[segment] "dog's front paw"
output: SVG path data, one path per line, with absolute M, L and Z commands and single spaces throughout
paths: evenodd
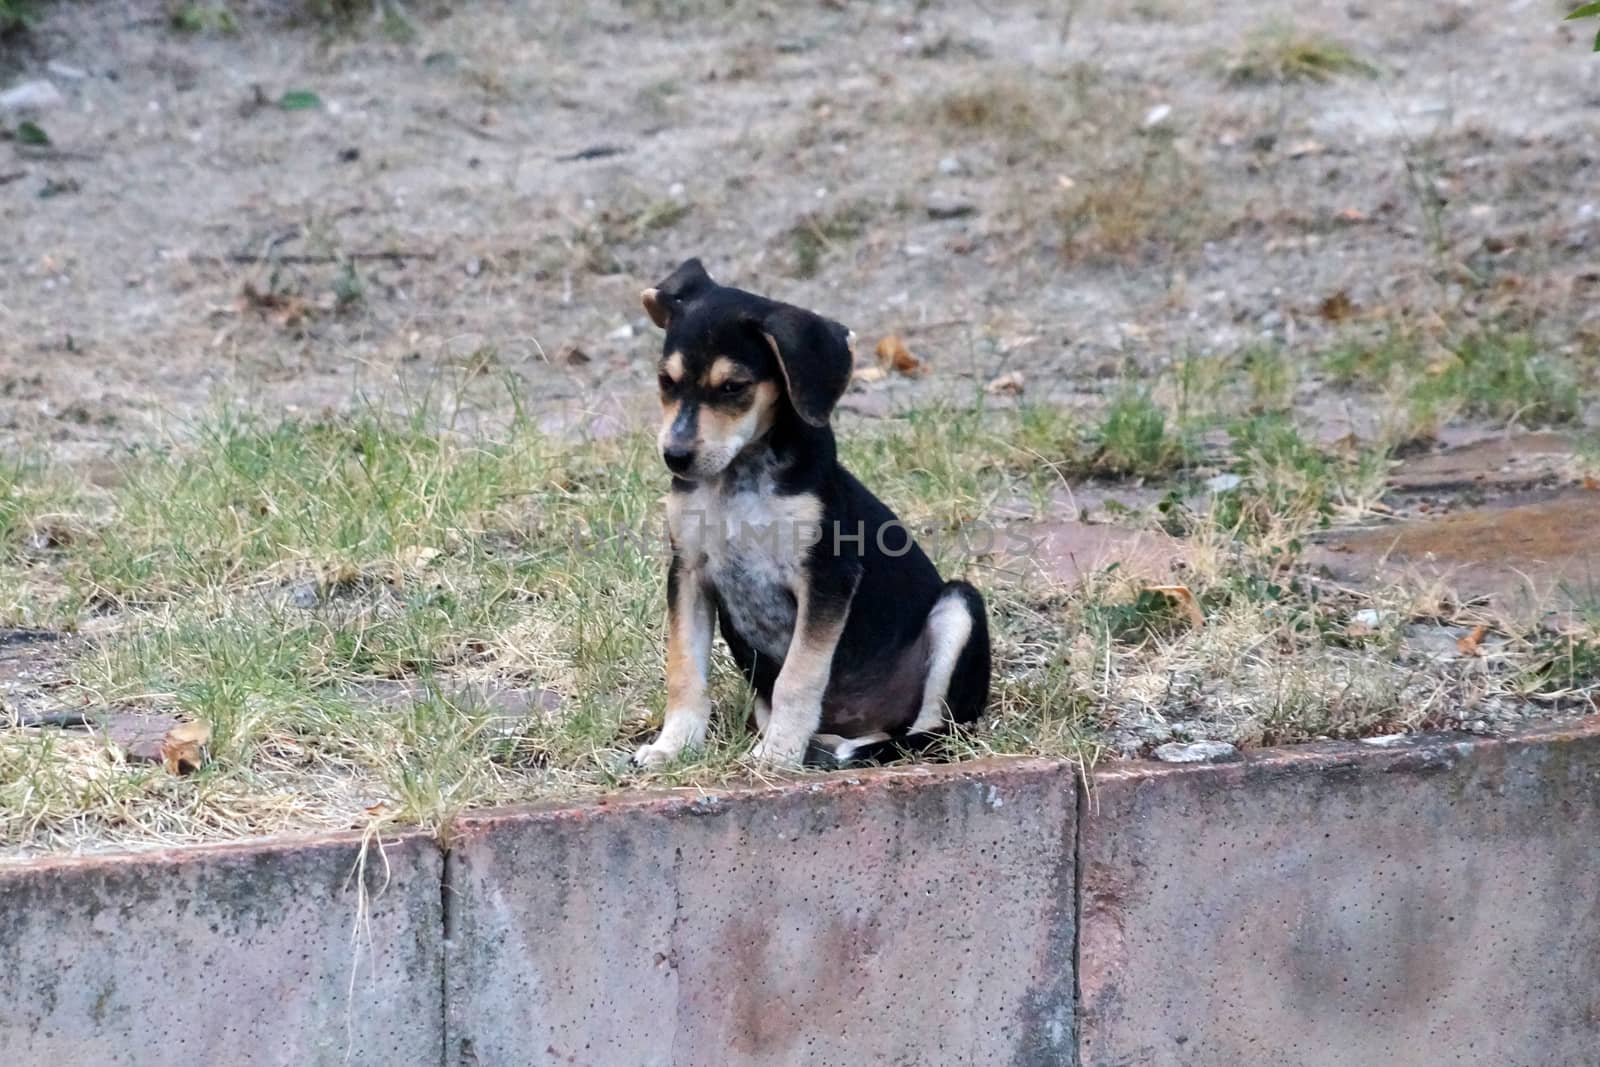
M 671 763 L 679 757 L 683 749 L 683 745 L 675 745 L 662 739 L 641 746 L 633 755 L 632 760 L 634 766 L 645 769 L 658 769 Z
M 782 732 L 768 729 L 750 751 L 750 760 L 761 766 L 776 768 L 797 768 L 801 765 L 809 740 L 809 736 L 791 737 Z
M 704 743 L 710 708 L 691 708 L 668 709 L 665 715 L 663 727 L 656 740 L 639 748 L 631 760 L 636 766 L 649 769 L 659 768 L 675 761 L 687 750 L 700 748 Z

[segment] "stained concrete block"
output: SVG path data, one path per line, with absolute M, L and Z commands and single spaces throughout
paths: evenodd
M 434 840 L 421 834 L 389 839 L 370 848 L 362 877 L 354 875 L 361 844 L 348 834 L 333 838 L 291 840 L 113 856 L 41 860 L 0 871 L 0 1062 L 7 1067 L 100 1067 L 108 1065 L 226 1064 L 230 1067 L 438 1063 L 442 1046 L 442 856 Z
M 1072 1051 L 1075 790 L 1069 765 L 1030 760 L 832 776 L 760 791 L 655 795 L 573 809 L 487 813 L 458 821 L 447 862 L 447 1063 L 663 1067 L 771 1065 L 1039 1065 L 1069 1062 Z
M 1417 740 L 1388 751 L 1361 744 L 1314 745 L 1262 754 L 1234 764 L 1190 767 L 1126 765 L 1098 772 L 1081 824 L 1080 1050 L 1082 1067 L 1373 1067 L 1433 1067 L 1454 1063 L 1504 1067 L 1590 1067 L 1600 1059 L 1600 724 L 1538 732 L 1510 741 Z

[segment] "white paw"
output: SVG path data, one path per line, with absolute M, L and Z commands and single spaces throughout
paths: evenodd
M 761 766 L 791 768 L 800 766 L 809 740 L 809 736 L 789 736 L 769 729 L 750 751 L 750 759 Z
M 682 752 L 684 745 L 674 744 L 664 738 L 642 746 L 634 753 L 633 762 L 638 767 L 649 769 L 657 769 L 665 766 L 677 759 Z

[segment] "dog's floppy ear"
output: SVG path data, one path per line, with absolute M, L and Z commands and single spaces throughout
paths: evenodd
M 664 329 L 683 306 L 704 291 L 715 287 L 715 283 L 706 271 L 698 258 L 689 258 L 670 275 L 656 286 L 642 291 L 641 301 L 651 320 L 660 328 Z
M 853 370 L 852 333 L 842 325 L 800 308 L 779 304 L 758 316 L 754 322 L 775 355 L 785 382 L 790 403 L 805 422 L 820 427 L 827 424 L 832 410 L 849 385 Z

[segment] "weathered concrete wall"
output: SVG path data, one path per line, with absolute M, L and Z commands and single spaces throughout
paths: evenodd
M 355 875 L 360 840 L 351 838 L 199 848 L 120 856 L 54 860 L 0 870 L 0 1063 L 8 1067 L 88 1067 L 185 1063 L 240 1065 L 396 1065 L 438 1062 L 442 1039 L 441 856 L 430 838 L 412 833 L 369 850 L 364 910 Z
M 1393 1067 L 1480 1064 L 1498 1067 L 1589 1067 L 1600 1062 L 1600 728 L 1534 733 L 1510 742 L 1421 739 L 1389 751 L 1350 743 L 1268 752 L 1232 765 L 1170 768 L 1131 764 L 1100 771 L 1081 824 L 1080 1026 L 1082 1067 L 1138 1064 L 1150 1067 Z
M 578 809 L 493 813 L 462 819 L 448 861 L 448 1064 L 634 1064 L 638 1066 L 1060 1064 L 1072 1060 L 1073 858 L 1075 795 L 1070 767 L 1036 760 L 837 777 L 709 801 L 688 796 L 652 797 Z
M 1388 749 L 1345 743 L 1257 753 L 1225 766 L 1114 765 L 1098 771 L 1087 794 L 1067 764 L 1025 760 L 837 775 L 762 789 L 640 795 L 564 808 L 495 810 L 457 820 L 446 856 L 431 838 L 410 834 L 369 853 L 365 914 L 352 875 L 360 842 L 347 836 L 0 867 L 0 1067 L 216 1064 L 660 1067 L 870 1064 L 1131 1067 L 1423 1067 L 1457 1062 L 1512 1067 L 1594 1067 L 1600 1042 L 1600 720 L 1505 741 L 1419 738 Z

